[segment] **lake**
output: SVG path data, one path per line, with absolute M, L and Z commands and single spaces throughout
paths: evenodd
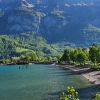
M 71 74 L 73 73 L 69 70 L 66 70 L 56 66 L 50 65 L 38 65 L 32 64 L 34 65 L 14 65 L 0 66 L 0 100 L 59 100 L 59 95 L 62 91 L 66 90 L 67 86 L 73 86 L 78 90 L 80 99 L 83 100 L 90 100 L 90 96 L 94 95 L 98 90 L 97 90 L 96 86 L 92 86 L 85 78 L 79 75 Z

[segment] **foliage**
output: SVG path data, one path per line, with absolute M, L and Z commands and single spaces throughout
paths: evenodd
M 77 59 L 76 57 L 78 53 L 77 50 L 72 50 L 70 53 L 70 58 L 74 63 Z
M 87 60 L 88 62 L 88 55 L 87 50 L 79 48 L 75 48 L 77 49 L 68 49 L 64 50 L 64 52 L 60 60 L 61 62 L 65 61 L 70 62 L 70 61 L 75 62 L 77 62 L 81 64 L 85 64 L 86 62 Z
M 56 56 L 54 57 L 58 56 L 58 49 L 54 49 L 55 45 L 52 48 L 52 45 L 48 44 L 46 40 L 43 38 L 42 37 L 42 36 L 37 34 L 33 32 L 28 32 L 30 33 L 23 33 L 15 35 L 0 35 L 0 57 L 1 61 L 3 58 L 3 60 L 10 59 L 12 57 L 19 57 L 24 58 L 22 56 L 24 55 L 25 60 L 26 59 L 32 59 L 28 57 L 28 58 L 27 57 L 26 55 L 29 54 L 29 53 L 34 51 L 39 59 L 44 58 L 45 56 L 49 57 Z M 61 53 L 60 51 L 59 55 Z
M 80 63 L 81 64 L 85 64 L 85 63 L 88 59 L 87 55 L 82 51 L 80 51 L 76 56 L 76 61 Z
M 73 87 L 67 87 L 67 91 L 62 93 L 61 97 L 60 95 L 60 100 L 79 100 L 78 93 Z
M 64 52 L 59 60 L 59 63 L 63 63 L 64 61 L 64 63 L 71 62 L 71 63 L 83 65 L 88 64 L 93 68 L 99 69 L 100 67 L 100 46 L 98 45 L 93 44 L 93 45 L 88 48 L 68 48 L 64 50 Z
M 38 57 L 34 51 L 33 51 L 26 53 L 26 54 L 21 56 L 20 59 L 22 61 L 37 61 L 38 59 Z
M 100 100 L 100 93 L 97 93 L 95 99 L 96 100 Z
M 97 56 L 98 48 L 95 46 L 97 45 L 93 45 L 90 47 L 89 54 L 90 60 L 94 63 L 98 62 L 97 61 L 97 58 L 98 54 Z
M 67 49 L 65 49 L 63 54 L 60 60 L 62 61 L 66 61 L 69 62 L 70 60 L 70 51 Z

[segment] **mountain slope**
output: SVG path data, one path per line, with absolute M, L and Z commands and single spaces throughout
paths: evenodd
M 64 1 L 58 0 L 14 0 L 1 0 L 0 5 L 1 10 L 0 11 L 0 33 L 3 34 L 11 33 L 14 34 L 19 34 L 25 32 L 34 32 L 38 34 L 42 33 L 41 34 L 48 42 L 52 43 L 66 41 L 64 42 L 69 42 L 77 44 L 82 44 L 87 45 L 94 42 L 99 43 L 100 39 L 99 40 L 100 34 L 100 32 L 98 31 L 100 27 L 100 18 L 99 20 L 100 13 L 99 8 L 100 10 L 100 1 L 96 0 L 62 0 Z M 90 28 L 89 26 L 94 26 Z M 91 29 L 91 33 L 90 31 L 87 31 Z M 89 36 L 89 40 L 88 38 Z
M 18 57 L 22 55 L 28 53 L 26 52 L 35 51 L 37 55 L 37 56 L 41 57 L 50 56 L 56 56 L 58 51 L 57 52 L 56 47 L 54 50 L 53 46 L 49 45 L 45 39 L 44 39 L 40 36 L 39 36 L 35 33 L 22 33 L 18 35 L 0 35 L 0 58 L 6 57 L 4 58 L 14 57 Z

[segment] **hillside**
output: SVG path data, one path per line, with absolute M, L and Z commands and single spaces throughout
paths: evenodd
M 64 1 L 58 0 L 14 0 L 1 0 L 0 3 L 0 34 L 17 34 L 29 32 L 34 32 L 42 36 L 50 43 L 68 42 L 73 43 L 77 45 L 84 45 L 84 46 L 88 45 L 92 43 L 99 43 L 100 39 L 100 22 L 99 18 L 100 14 L 99 8 L 100 10 L 100 2 L 97 0 L 84 0 L 84 3 L 83 0 L 62 0 Z
M 56 45 L 54 50 L 53 46 L 55 45 L 49 45 L 45 39 L 44 39 L 40 36 L 39 36 L 35 33 L 22 33 L 19 35 L 1 35 L 0 38 L 0 58 L 6 57 L 4 58 L 14 57 L 18 57 L 22 55 L 32 51 L 36 52 L 37 56 L 41 57 L 50 56 L 55 56 L 57 55 L 57 51 L 60 49 L 56 48 L 59 46 Z

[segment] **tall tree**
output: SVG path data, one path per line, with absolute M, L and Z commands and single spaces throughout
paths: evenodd
M 61 61 L 69 62 L 70 60 L 70 53 L 69 49 L 65 49 L 63 54 L 60 60 Z
M 97 61 L 98 51 L 98 49 L 96 45 L 92 45 L 90 48 L 89 53 L 89 57 L 90 59 L 94 64 L 95 65 Z
M 79 64 L 82 65 L 80 64 L 85 64 L 85 63 L 88 59 L 88 58 L 85 52 L 81 51 L 77 54 L 76 60 L 77 58 L 77 62 L 81 63 Z
M 70 53 L 70 60 L 74 62 L 76 62 L 76 57 L 78 53 L 78 50 L 72 50 Z

